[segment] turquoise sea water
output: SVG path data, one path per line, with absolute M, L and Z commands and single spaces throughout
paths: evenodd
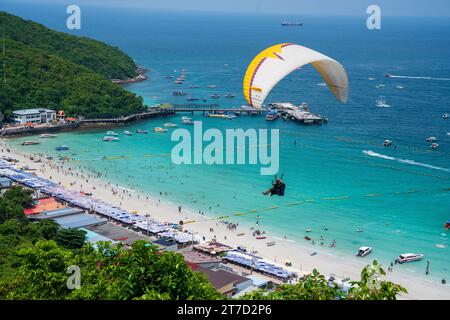
M 137 63 L 151 69 L 148 81 L 127 85 L 128 89 L 144 97 L 147 104 L 170 102 L 178 104 L 188 103 L 185 97 L 172 97 L 172 90 L 182 90 L 198 98 L 207 97 L 209 102 L 228 107 L 238 107 L 245 102 L 241 92 L 242 79 L 247 65 L 258 52 L 270 45 L 283 42 L 292 42 L 316 49 L 338 60 L 345 66 L 350 78 L 350 96 L 348 104 L 339 105 L 328 89 L 317 85 L 323 81 L 309 66 L 290 75 L 275 88 L 267 101 L 289 101 L 298 104 L 306 100 L 313 111 L 329 118 L 329 123 L 323 126 L 301 126 L 295 123 L 282 121 L 268 122 L 261 117 L 241 117 L 231 121 L 193 116 L 194 120 L 202 120 L 204 128 L 280 128 L 280 170 L 287 184 L 286 197 L 264 197 L 260 193 L 270 185 L 271 177 L 259 175 L 259 166 L 239 165 L 195 165 L 175 166 L 167 155 L 173 146 L 169 133 L 127 136 L 121 135 L 118 143 L 102 143 L 105 130 L 91 130 L 59 134 L 57 139 L 47 139 L 39 146 L 17 147 L 24 151 L 51 153 L 57 145 L 69 145 L 78 165 L 105 173 L 110 180 L 204 212 L 210 215 L 218 216 L 277 206 L 274 210 L 258 211 L 265 228 L 281 236 L 285 235 L 302 243 L 306 228 L 313 227 L 312 237 L 317 239 L 323 233 L 327 244 L 333 239 L 337 240 L 337 247 L 328 250 L 339 255 L 353 255 L 360 245 L 374 246 L 374 257 L 384 262 L 389 262 L 402 252 L 421 252 L 427 257 L 422 261 L 400 267 L 424 275 L 426 260 L 430 260 L 431 276 L 449 278 L 450 252 L 448 246 L 448 232 L 443 231 L 443 223 L 450 218 L 450 135 L 450 120 L 442 120 L 442 114 L 450 111 L 450 81 L 440 80 L 384 78 L 385 73 L 421 77 L 450 78 L 450 21 L 429 18 L 384 18 L 381 31 L 368 31 L 365 26 L 365 17 L 303 17 L 304 28 L 282 28 L 279 24 L 286 16 L 200 14 L 82 7 L 82 30 L 73 33 L 95 38 L 119 47 L 135 59 Z M 6 3 L 6 10 L 43 23 L 52 28 L 65 31 L 65 6 L 30 7 Z M 168 121 L 180 123 L 181 115 L 173 118 L 149 120 L 113 129 L 117 132 L 142 128 L 150 130 Z M 183 68 L 188 70 L 185 85 L 177 86 L 166 75 L 176 75 Z M 440 149 L 432 151 L 425 139 L 428 135 L 439 138 Z M 236 99 L 209 99 L 211 93 L 235 93 Z M 233 221 L 254 223 L 256 213 L 233 217 Z M 376 98 L 383 95 L 392 108 L 376 108 Z M 384 139 L 392 139 L 397 147 L 385 148 L 381 145 Z M 119 160 L 100 160 L 104 156 L 126 156 L 130 158 Z M 201 87 L 196 89 L 188 88 L 192 83 Z M 26 138 L 11 141 L 17 145 Z M 355 233 L 356 228 L 365 229 L 362 233 Z M 218 85 L 210 90 L 206 85 Z M 328 226 L 328 231 L 321 230 L 324 225 Z

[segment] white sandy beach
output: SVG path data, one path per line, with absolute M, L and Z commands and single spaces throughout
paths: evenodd
M 334 274 L 339 278 L 359 279 L 359 273 L 364 266 L 372 261 L 371 257 L 359 258 L 350 255 L 343 257 L 331 254 L 319 246 L 315 249 L 300 246 L 300 244 L 276 235 L 266 234 L 267 240 L 257 240 L 252 235 L 252 231 L 241 225 L 235 230 L 229 230 L 226 225 L 215 219 L 210 219 L 206 216 L 198 214 L 192 208 L 189 212 L 183 207 L 182 212 L 178 213 L 178 204 L 167 203 L 162 199 L 153 198 L 145 194 L 128 190 L 122 186 L 116 186 L 105 181 L 94 178 L 92 174 L 86 171 L 79 171 L 63 169 L 60 163 L 43 159 L 40 164 L 30 160 L 30 156 L 11 149 L 8 153 L 6 149 L 10 147 L 7 140 L 2 140 L 2 156 L 12 157 L 19 160 L 19 166 L 27 166 L 32 169 L 36 169 L 35 173 L 40 176 L 51 180 L 69 189 L 93 193 L 93 197 L 106 201 L 130 211 L 136 211 L 140 214 L 149 213 L 152 218 L 163 222 L 167 221 L 177 223 L 181 220 L 186 221 L 194 220 L 197 222 L 184 225 L 186 229 L 205 237 L 209 240 L 215 237 L 217 241 L 233 246 L 243 245 L 251 250 L 256 250 L 258 254 L 274 262 L 284 264 L 285 259 L 291 260 L 294 269 L 300 273 L 309 272 L 315 268 L 325 275 Z M 393 272 L 388 273 L 387 279 L 402 285 L 408 289 L 408 294 L 401 297 L 407 299 L 450 299 L 450 284 L 444 285 L 434 278 L 402 272 L 394 265 Z M 271 241 L 277 242 L 275 246 L 269 247 L 265 244 Z M 313 256 L 309 255 L 315 251 L 319 254 Z M 236 236 L 242 232 L 244 235 Z M 34 154 L 34 160 L 38 159 Z M 65 166 L 70 167 L 70 163 Z

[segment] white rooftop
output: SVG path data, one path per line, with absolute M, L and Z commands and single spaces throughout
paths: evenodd
M 55 112 L 54 110 L 42 108 L 36 108 L 32 109 L 26 109 L 13 111 L 13 114 L 20 115 L 26 115 L 37 114 L 46 112 L 47 113 Z

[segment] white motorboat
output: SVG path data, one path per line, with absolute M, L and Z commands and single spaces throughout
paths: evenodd
M 182 121 L 183 124 L 187 124 L 192 125 L 195 123 L 190 119 L 186 119 Z
M 381 97 L 375 102 L 377 102 L 376 106 L 382 108 L 388 108 L 391 106 L 387 104 L 385 99 Z
M 164 128 L 160 127 L 155 127 L 154 130 L 154 132 L 167 132 L 168 130 Z
M 437 140 L 437 138 L 433 136 L 426 138 L 426 141 L 429 142 L 436 142 Z
M 449 118 L 449 114 L 447 113 L 446 113 L 442 115 L 443 120 L 444 119 L 448 119 Z
M 180 119 L 183 121 L 188 120 L 192 120 L 192 119 L 186 116 L 184 116 Z
M 400 85 L 398 85 L 397 84 L 396 89 L 404 89 L 404 87 Z
M 431 146 L 432 149 L 437 149 L 439 146 L 439 144 L 437 143 L 432 143 Z
M 106 136 L 101 140 L 104 141 L 108 142 L 113 141 L 118 141 L 119 139 L 119 138 L 112 136 Z
M 124 134 L 129 136 L 133 135 L 133 133 L 129 131 L 124 131 Z
M 165 122 L 164 127 L 178 127 L 178 125 L 174 123 L 166 123 Z
M 403 253 L 405 254 L 400 254 L 395 261 L 400 264 L 408 262 L 418 261 L 422 259 L 423 259 L 424 255 L 423 254 L 407 253 Z
M 384 145 L 386 147 L 391 145 L 392 143 L 392 141 L 390 140 L 386 140 L 388 139 L 384 140 L 383 146 Z
M 40 144 L 40 142 L 36 141 L 25 141 L 21 143 L 23 144 L 21 145 L 33 145 Z
M 361 257 L 363 257 L 369 255 L 372 251 L 372 247 L 364 246 L 362 247 L 360 247 L 356 255 L 356 256 Z
M 53 138 L 57 136 L 58 135 L 52 134 L 42 134 L 38 137 L 43 138 Z
M 113 136 L 118 136 L 118 134 L 116 132 L 112 131 L 108 131 L 107 130 L 106 135 Z

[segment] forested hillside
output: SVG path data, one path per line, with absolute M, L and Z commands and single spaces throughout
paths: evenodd
M 135 75 L 135 66 L 132 60 L 125 54 L 114 48 L 93 40 L 76 37 L 53 31 L 33 22 L 27 21 L 0 11 L 0 18 L 2 26 L 6 29 L 5 50 L 5 55 L 1 57 L 6 63 L 6 81 L 1 80 L 0 89 L 0 110 L 8 117 L 12 111 L 18 109 L 43 107 L 57 110 L 62 109 L 69 115 L 73 116 L 96 117 L 114 117 L 144 111 L 142 99 L 111 82 L 108 78 L 127 78 Z

